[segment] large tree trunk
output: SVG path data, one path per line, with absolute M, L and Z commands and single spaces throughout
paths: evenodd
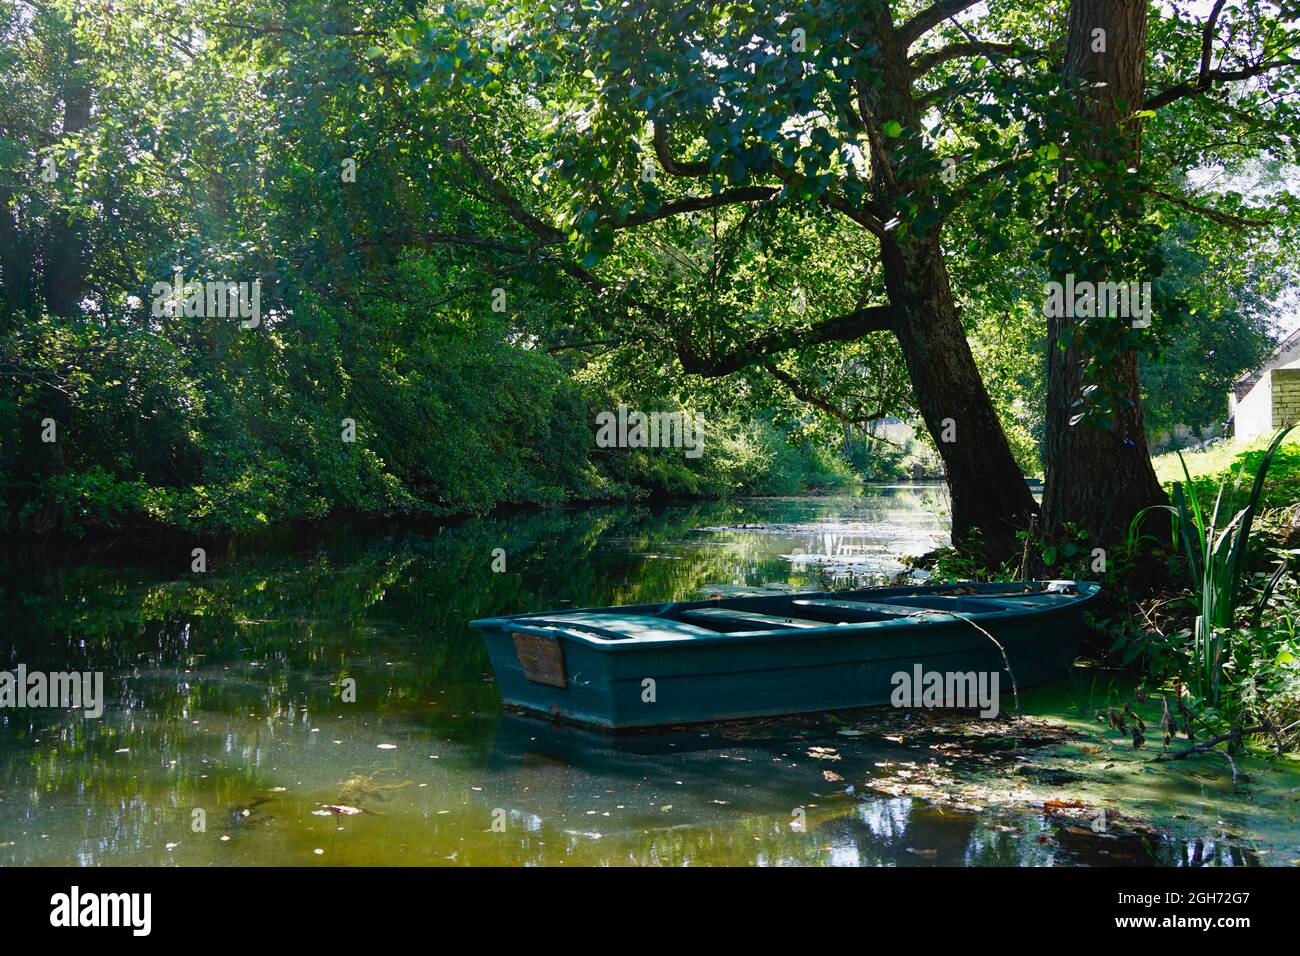
M 916 403 L 944 463 L 951 502 L 954 543 L 965 550 L 977 550 L 992 561 L 1004 561 L 1021 547 L 1015 532 L 1029 529 L 1037 506 L 1015 461 L 955 310 L 946 268 L 937 236 L 901 242 L 885 240 L 882 250 L 885 281 L 889 297 L 901 317 L 896 330 L 908 369 Z
M 1071 425 L 1081 391 L 1080 370 L 1091 357 L 1076 344 L 1061 348 L 1062 337 L 1073 318 L 1049 318 L 1045 463 L 1044 524 L 1047 535 L 1059 535 L 1067 522 L 1089 533 L 1097 543 L 1113 545 L 1124 538 L 1129 521 L 1143 508 L 1168 501 L 1152 468 L 1144 429 L 1136 356 L 1130 351 L 1109 361 L 1112 377 L 1125 401 L 1116 403 L 1112 429 L 1104 430 L 1087 420 Z M 1131 135 L 1117 140 L 1110 138 L 1113 131 L 1143 99 L 1147 8 L 1142 0 L 1073 0 L 1070 8 L 1065 77 L 1086 81 L 1092 92 L 1081 101 L 1082 112 L 1097 133 L 1083 148 L 1100 159 L 1116 159 L 1105 155 L 1117 143 L 1137 161 L 1140 129 L 1132 120 Z M 1094 52 L 1095 30 L 1104 30 L 1105 52 Z M 1136 276 L 1096 277 L 1118 281 L 1137 280 Z
M 1038 507 L 1012 454 L 957 315 L 937 227 L 899 240 L 890 235 L 880 241 L 886 291 L 898 317 L 895 329 L 908 368 L 916 404 L 942 458 L 951 500 L 953 540 L 958 547 L 995 563 L 1008 559 L 1022 547 L 1015 533 L 1030 528 Z M 859 89 L 864 125 L 878 131 L 883 120 L 897 120 L 910 130 L 923 130 L 921 112 L 912 95 L 913 74 L 908 59 L 907 40 L 895 29 L 889 4 L 880 4 L 865 10 L 870 36 L 881 40 L 877 63 L 881 82 L 864 82 Z M 872 191 L 889 205 L 896 206 L 903 195 L 924 203 L 932 202 L 922 180 L 907 181 L 900 171 L 908 167 L 903 139 L 877 134 L 872 137 Z

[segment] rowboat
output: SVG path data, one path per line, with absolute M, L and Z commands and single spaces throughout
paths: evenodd
M 616 730 L 848 709 L 877 705 L 931 706 L 934 700 L 915 691 L 922 681 L 931 688 L 933 674 L 950 690 L 968 677 L 983 675 L 995 689 L 1013 690 L 1064 675 L 1075 660 L 1084 630 L 1084 609 L 1101 589 L 1095 582 L 1034 581 L 882 588 L 533 612 L 474 620 L 471 626 L 483 629 L 497 684 L 505 705 L 563 720 Z M 899 688 L 915 675 L 914 687 L 904 695 Z M 938 706 L 953 705 L 950 694 Z

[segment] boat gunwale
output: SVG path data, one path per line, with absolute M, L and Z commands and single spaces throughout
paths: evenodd
M 469 622 L 470 627 L 499 630 L 505 633 L 519 631 L 557 638 L 563 637 L 601 651 L 626 651 L 713 645 L 721 643 L 742 644 L 823 638 L 828 636 L 859 637 L 882 633 L 887 628 L 926 626 L 948 629 L 960 622 L 996 622 L 1009 618 L 1020 620 L 1075 611 L 1101 593 L 1098 582 L 1062 580 L 1024 582 L 1027 590 L 1002 593 L 1008 596 L 1053 593 L 1045 587 L 1031 591 L 1027 588 L 1034 585 L 1066 585 L 1080 590 L 1067 602 L 1046 606 L 1003 609 L 971 614 L 939 609 L 918 609 L 915 614 L 887 620 L 828 624 L 824 627 L 718 632 L 696 635 L 666 635 L 605 638 L 596 633 L 581 630 L 581 625 L 545 621 L 546 614 L 613 613 L 628 607 L 647 607 L 653 605 L 629 605 L 565 609 L 561 611 L 532 612 L 478 619 Z M 858 589 L 907 595 L 927 596 L 943 589 L 963 586 L 958 583 L 907 588 Z M 839 599 L 856 592 L 794 592 L 792 599 L 828 598 Z M 716 601 L 664 602 L 657 613 L 662 614 L 681 605 L 716 606 Z M 976 594 L 950 595 L 956 597 L 980 597 Z M 654 614 L 634 615 L 653 619 Z

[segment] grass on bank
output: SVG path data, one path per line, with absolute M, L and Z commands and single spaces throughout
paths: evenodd
M 1244 486 L 1253 481 L 1272 437 L 1271 433 L 1260 436 L 1251 442 L 1238 444 L 1230 441 L 1207 449 L 1181 453 L 1202 503 L 1208 498 L 1211 505 L 1221 479 L 1227 477 L 1230 483 L 1235 480 L 1238 468 L 1245 462 Z M 1260 504 L 1262 508 L 1284 508 L 1300 502 L 1300 429 L 1289 434 L 1273 458 Z M 1152 461 L 1157 477 L 1168 490 L 1174 482 L 1186 482 L 1177 451 L 1152 457 Z

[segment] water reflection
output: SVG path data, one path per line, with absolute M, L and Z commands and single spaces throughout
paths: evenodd
M 811 586 L 846 570 L 790 558 L 831 540 L 835 554 L 885 557 L 851 572 L 884 573 L 901 552 L 923 552 L 944 536 L 931 488 L 902 486 L 859 499 L 814 499 L 598 509 L 492 518 L 393 532 L 352 527 L 289 529 L 209 545 L 207 574 L 189 573 L 191 541 L 176 539 L 90 550 L 25 547 L 0 553 L 0 667 L 104 671 L 108 707 L 101 721 L 55 710 L 0 710 L 0 864 L 699 864 L 710 863 L 948 865 L 1098 862 L 1096 845 L 1039 814 L 949 811 L 865 790 L 877 764 L 899 756 L 889 740 L 837 735 L 836 724 L 813 721 L 769 730 L 714 728 L 616 739 L 501 712 L 481 638 L 465 626 L 472 617 L 542 608 L 680 599 L 724 587 Z M 1150 860 L 1183 865 L 1250 862 L 1238 844 L 1143 839 Z M 492 550 L 506 549 L 507 573 L 491 572 Z M 1111 852 L 1138 863 L 1140 854 L 1117 843 Z

